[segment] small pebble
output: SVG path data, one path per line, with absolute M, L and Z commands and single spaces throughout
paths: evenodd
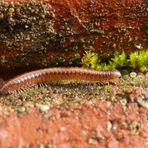
M 107 124 L 107 130 L 110 132 L 113 127 L 112 123 L 109 121 Z
M 65 127 L 61 127 L 60 130 L 62 132 L 66 130 L 66 128 Z
M 144 93 L 144 96 L 138 97 L 137 102 L 143 107 L 147 109 L 148 109 L 148 93 Z
M 89 137 L 88 143 L 94 145 L 98 144 L 98 141 L 96 139 L 90 138 Z
M 37 105 L 40 111 L 43 112 L 47 112 L 49 110 L 49 106 L 47 105 L 39 104 Z
M 23 113 L 27 110 L 26 109 L 23 105 L 22 107 L 18 107 L 18 109 L 17 109 L 19 113 Z
M 139 49 L 143 49 L 143 46 L 140 44 L 134 46 Z
M 37 148 L 45 148 L 45 146 L 44 145 L 40 143 L 41 144 L 38 144 Z
M 135 72 L 131 72 L 130 75 L 131 78 L 135 78 L 137 75 L 137 73 Z
M 148 98 L 148 92 L 144 92 L 144 95 L 147 100 Z

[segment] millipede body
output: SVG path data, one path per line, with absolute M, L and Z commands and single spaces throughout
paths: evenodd
M 108 82 L 112 81 L 112 82 L 119 78 L 121 75 L 119 71 L 100 71 L 87 69 L 81 68 L 77 68 L 77 67 L 75 68 L 48 68 L 25 73 L 14 78 L 5 83 L 0 90 L 1 95 L 2 94 L 6 94 L 20 89 L 29 87 L 35 84 L 43 83 L 47 83 L 52 81 L 63 80 L 78 80 L 82 81 L 82 80 L 86 81 L 99 82 Z

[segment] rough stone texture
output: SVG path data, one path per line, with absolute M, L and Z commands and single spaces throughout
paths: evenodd
M 85 104 L 78 106 L 71 105 L 69 109 L 66 109 L 62 107 L 54 108 L 50 109 L 50 111 L 44 114 L 40 112 L 34 108 L 29 109 L 24 115 L 13 113 L 9 113 L 8 115 L 4 115 L 0 113 L 0 118 L 1 122 L 0 127 L 0 144 L 1 148 L 12 147 L 30 147 L 34 148 L 37 147 L 70 148 L 99 148 L 97 147 L 106 148 L 119 148 L 117 147 L 126 148 L 124 147 L 133 148 L 147 148 L 147 140 L 148 126 L 146 118 L 146 114 L 148 114 L 148 110 L 141 108 L 137 107 L 137 105 L 130 103 L 126 109 L 121 104 L 116 104 L 109 106 L 107 101 L 106 103 L 105 101 L 94 104 L 96 105 Z
M 148 100 L 146 95 L 148 91 L 148 72 L 146 75 L 142 74 L 138 75 L 134 78 L 127 75 L 126 77 L 120 79 L 118 85 L 88 85 L 79 83 L 77 84 L 47 84 L 39 87 L 37 86 L 13 93 L 9 95 L 0 95 L 0 148 L 148 148 L 148 109 L 144 107 L 148 104 Z M 142 104 L 138 101 L 141 97 Z
M 92 49 L 100 54 L 101 57 L 107 56 L 108 54 L 123 50 L 127 52 L 135 50 L 146 49 L 148 45 L 148 0 L 123 0 L 119 1 L 113 0 L 45 0 L 35 0 L 31 2 L 27 1 L 28 5 L 24 4 L 25 0 L 14 0 L 14 3 L 8 3 L 7 5 L 2 3 L 0 7 L 0 25 L 1 23 L 0 32 L 0 64 L 1 68 L 14 68 L 32 66 L 39 67 L 71 65 L 78 64 L 83 53 L 87 50 Z M 12 2 L 12 0 L 6 0 L 7 2 Z M 22 4 L 18 4 L 19 1 Z

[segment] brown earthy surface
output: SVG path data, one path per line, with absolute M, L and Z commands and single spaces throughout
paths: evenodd
M 1 68 L 6 68 L 10 69 L 23 66 L 26 67 L 31 66 L 42 67 L 64 65 L 75 65 L 80 64 L 79 62 L 82 55 L 86 50 L 92 49 L 97 52 L 103 57 L 110 53 L 123 50 L 127 52 L 135 50 L 146 49 L 148 45 L 148 0 L 123 0 L 119 1 L 115 0 L 44 0 L 33 0 L 37 4 L 35 8 L 31 4 L 22 9 L 22 5 L 17 10 L 15 4 L 18 2 L 22 3 L 27 1 L 28 5 L 30 1 L 22 0 L 5 0 L 5 2 L 14 2 L 8 10 L 1 10 L 0 24 L 5 24 L 0 30 L 0 64 Z M 48 7 L 45 7 L 45 13 L 38 9 L 39 7 L 38 2 L 41 2 Z M 21 13 L 18 13 L 20 9 Z
M 87 148 L 97 147 L 112 148 L 144 148 L 148 147 L 148 109 L 138 103 L 138 99 L 142 97 L 144 93 L 147 100 L 148 84 L 148 75 L 141 74 L 133 78 L 127 75 L 122 78 L 117 85 L 107 85 L 103 86 L 78 84 L 55 84 L 43 85 L 39 87 L 35 87 L 7 96 L 0 96 L 0 147 L 5 148 L 9 147 L 16 148 L 28 148 L 32 147 L 47 148 Z

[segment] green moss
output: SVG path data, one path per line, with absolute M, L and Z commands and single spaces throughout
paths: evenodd
M 81 61 L 82 65 L 87 68 L 89 67 L 93 69 L 96 69 L 96 67 L 100 61 L 99 62 L 98 54 L 91 51 L 91 50 L 87 52 L 86 52 Z
M 148 66 L 148 51 L 137 51 L 135 52 L 130 54 L 129 59 L 129 66 L 134 69 L 138 69 L 137 68 L 141 71 L 142 71 L 142 72 L 147 70 Z
M 100 70 L 109 70 L 118 69 L 129 68 L 133 70 L 137 70 L 143 72 L 148 70 L 148 50 L 137 51 L 133 52 L 128 55 L 124 52 L 123 52 L 120 54 L 115 54 L 110 58 L 106 58 L 106 60 L 101 60 L 98 54 L 90 50 L 89 52 L 88 50 L 82 58 L 81 63 L 83 67 L 95 69 Z
M 111 67 L 117 68 L 115 67 L 121 68 L 127 65 L 127 54 L 126 56 L 125 52 L 121 52 L 123 53 L 119 55 L 115 54 L 113 58 L 112 57 L 110 62 L 109 60 L 109 64 L 113 66 Z

